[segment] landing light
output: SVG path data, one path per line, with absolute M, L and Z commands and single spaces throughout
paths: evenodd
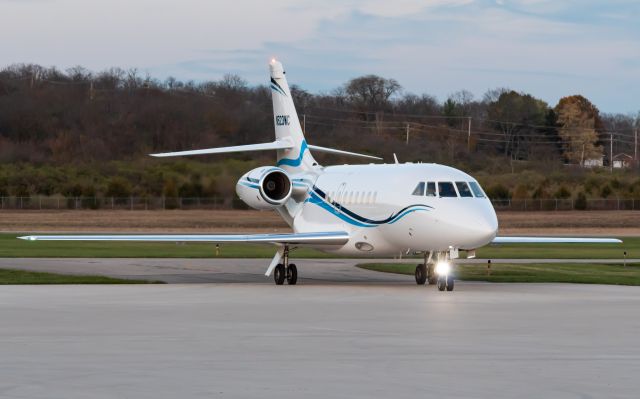
M 436 264 L 435 270 L 436 274 L 441 275 L 447 275 L 450 273 L 451 267 L 449 263 L 445 261 L 441 261 Z

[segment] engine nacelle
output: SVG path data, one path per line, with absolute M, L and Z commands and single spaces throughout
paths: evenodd
M 286 172 L 280 168 L 269 166 L 254 169 L 242 176 L 237 183 L 236 188 L 236 192 L 242 201 L 243 201 L 252 208 L 261 210 L 277 208 L 285 204 L 287 200 L 291 197 L 293 189 L 292 181 Z

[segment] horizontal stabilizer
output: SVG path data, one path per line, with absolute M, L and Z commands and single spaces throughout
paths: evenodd
M 27 236 L 17 237 L 23 240 L 34 241 L 122 241 L 145 242 L 201 242 L 224 243 L 228 242 L 235 243 L 261 243 L 284 244 L 295 244 L 302 245 L 306 244 L 323 245 L 344 245 L 348 240 L 350 235 L 346 232 L 316 232 L 312 233 L 259 234 L 247 235 L 57 235 Z
M 378 160 L 382 160 L 382 158 L 374 156 L 363 154 L 346 151 L 313 145 L 308 145 L 309 149 L 314 151 L 327 153 L 339 155 L 343 155 L 359 157 L 373 159 Z
M 262 151 L 269 150 L 278 150 L 291 149 L 295 147 L 289 140 L 285 139 L 267 143 L 222 147 L 196 150 L 192 150 L 173 152 L 149 154 L 154 157 L 171 157 L 197 155 L 216 154 L 238 152 Z M 342 155 L 353 156 L 372 159 L 381 160 L 382 158 L 374 156 L 357 153 L 335 149 L 312 145 L 307 145 L 307 148 L 314 151 Z
M 613 243 L 622 243 L 621 240 L 614 238 L 600 238 L 578 237 L 539 237 L 535 236 L 531 237 L 522 237 L 511 236 L 507 237 L 495 237 L 491 244 L 516 244 L 521 243 L 526 244 L 571 243 L 596 243 L 600 244 Z
M 255 144 L 234 146 L 213 148 L 196 150 L 191 150 L 174 152 L 150 154 L 151 156 L 158 157 L 163 157 L 186 156 L 193 155 L 216 154 L 222 153 L 243 152 L 255 151 L 272 150 L 290 149 L 295 146 L 288 141 L 280 140 L 275 142 Z

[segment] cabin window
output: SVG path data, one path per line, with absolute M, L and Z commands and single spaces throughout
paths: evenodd
M 457 194 L 454 187 L 453 183 L 449 182 L 438 182 L 438 189 L 440 198 L 445 197 L 457 197 Z
M 473 197 L 473 195 L 467 183 L 465 182 L 455 182 L 456 186 L 461 197 Z
M 424 182 L 420 182 L 416 187 L 413 192 L 412 195 L 419 196 L 423 196 L 424 194 L 425 188 L 425 184 Z
M 436 197 L 436 186 L 435 182 L 427 182 L 426 185 L 426 196 L 431 197 Z
M 482 190 L 477 182 L 469 182 L 469 184 L 474 195 L 478 198 L 484 198 L 486 197 Z

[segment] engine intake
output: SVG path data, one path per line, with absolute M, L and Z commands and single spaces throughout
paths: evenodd
M 292 190 L 291 180 L 285 172 L 281 170 L 275 170 L 265 174 L 259 184 L 262 197 L 268 202 L 273 205 L 282 205 L 290 197 Z
M 292 194 L 292 181 L 286 172 L 282 169 L 274 167 L 261 167 L 253 170 L 241 177 L 236 186 L 236 191 L 239 197 L 249 206 L 256 209 L 273 209 L 285 204 Z

